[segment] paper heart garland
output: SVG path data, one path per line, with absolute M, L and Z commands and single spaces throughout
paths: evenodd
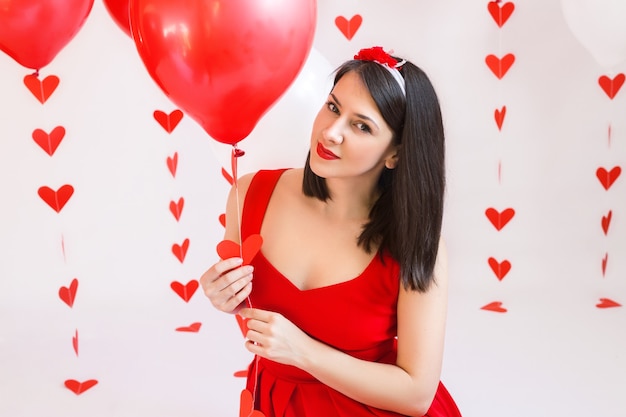
M 38 194 L 42 200 L 58 213 L 62 210 L 74 192 L 74 189 L 71 185 L 67 184 L 62 186 L 56 191 L 47 186 L 43 186 L 38 189 Z
M 615 97 L 623 85 L 626 79 L 625 74 L 619 73 L 612 79 L 605 75 L 599 76 L 598 82 L 600 86 L 606 94 L 611 100 Z
M 601 221 L 602 229 L 605 235 L 607 235 L 611 221 L 612 217 L 612 210 L 609 210 L 609 211 L 606 216 L 603 216 Z
M 87 380 L 82 382 L 72 379 L 70 379 L 65 381 L 64 385 L 71 391 L 78 395 L 79 395 L 88 390 L 94 386 L 99 382 L 95 379 Z
M 236 257 L 241 257 L 243 260 L 243 264 L 246 265 L 254 258 L 261 248 L 263 241 L 262 237 L 258 234 L 252 234 L 245 239 L 242 247 L 238 244 L 230 240 L 224 240 L 218 243 L 217 248 L 217 252 L 221 259 L 226 259 Z
M 189 301 L 199 287 L 199 282 L 196 280 L 190 280 L 187 284 L 183 284 L 174 280 L 170 285 L 170 286 L 174 292 L 186 302 L 190 302 Z
M 173 111 L 168 114 L 160 110 L 155 110 L 153 114 L 154 119 L 161 125 L 166 132 L 171 134 L 177 126 L 183 117 L 183 112 L 177 109 Z
M 175 179 L 176 175 L 178 160 L 178 153 L 176 152 L 170 157 L 168 156 L 166 161 L 168 169 L 173 177 L 174 177 Z
M 253 396 L 249 390 L 245 389 L 240 393 L 240 408 L 239 417 L 266 417 L 263 413 L 257 410 L 253 410 L 254 405 Z
M 609 189 L 621 174 L 621 167 L 615 166 L 609 171 L 603 167 L 598 168 L 596 171 L 596 175 L 603 187 L 608 191 Z
M 498 231 L 502 230 L 514 216 L 516 211 L 512 208 L 505 208 L 502 212 L 498 212 L 495 208 L 489 208 L 484 212 L 489 220 Z
M 501 313 L 506 313 L 508 310 L 502 306 L 504 304 L 500 301 L 495 301 L 485 305 L 484 306 L 480 308 L 487 311 L 489 311 Z
M 58 293 L 61 300 L 67 304 L 72 309 L 75 298 L 78 286 L 78 279 L 74 278 L 68 288 L 63 286 L 60 288 Z
M 502 108 L 500 109 L 496 109 L 494 113 L 494 117 L 497 126 L 500 131 L 502 130 L 502 127 L 506 113 L 506 106 L 502 106 Z
M 184 198 L 182 197 L 181 196 L 177 202 L 173 201 L 170 202 L 170 206 L 169 207 L 172 214 L 176 220 L 177 221 L 179 221 L 184 207 Z
M 490 1 L 488 4 L 488 10 L 492 17 L 496 23 L 500 28 L 504 25 L 512 14 L 515 8 L 514 3 L 510 2 L 505 3 L 501 3 L 501 1 Z
M 182 244 L 173 244 L 172 248 L 172 252 L 179 261 L 181 263 L 183 263 L 187 253 L 189 246 L 190 242 L 188 238 L 186 238 L 183 242 Z
M 198 322 L 195 322 L 190 325 L 176 328 L 175 330 L 179 332 L 189 332 L 196 333 L 200 330 L 202 323 Z
M 485 59 L 486 64 L 493 73 L 498 79 L 502 79 L 506 74 L 515 61 L 515 57 L 513 53 L 509 53 L 504 56 L 500 58 L 492 54 L 488 55 Z
M 32 134 L 33 140 L 47 153 L 51 156 L 53 155 L 60 144 L 64 137 L 66 132 L 64 126 L 57 126 L 49 133 L 47 133 L 41 129 L 35 129 Z
M 351 40 L 361 26 L 363 20 L 361 15 L 357 14 L 350 18 L 349 20 L 343 16 L 338 16 L 335 20 L 335 24 L 344 36 L 349 40 Z
M 488 259 L 488 263 L 494 273 L 498 279 L 498 280 L 502 281 L 505 276 L 507 275 L 511 268 L 511 263 L 507 260 L 503 260 L 502 262 L 498 262 L 495 258 L 491 257 Z
M 54 75 L 50 75 L 44 78 L 42 82 L 36 74 L 32 74 L 24 77 L 23 81 L 25 85 L 37 100 L 44 104 L 56 89 L 58 86 L 60 81 L 58 77 Z

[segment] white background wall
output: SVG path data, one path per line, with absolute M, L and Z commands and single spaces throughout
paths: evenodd
M 626 18 L 623 1 L 517 1 L 511 17 L 500 29 L 489 14 L 486 1 L 319 0 L 314 48 L 297 82 L 240 145 L 247 153 L 239 162 L 240 173 L 264 167 L 301 166 L 308 141 L 310 123 L 326 95 L 330 71 L 362 47 L 381 44 L 425 68 L 440 94 L 447 132 L 449 181 L 444 231 L 449 246 L 451 287 L 447 343 L 442 377 L 466 417 L 517 416 L 626 417 L 626 313 L 623 307 L 597 308 L 603 298 L 626 304 L 626 172 L 606 191 L 595 176 L 598 168 L 626 167 L 626 86 L 611 101 L 599 86 L 597 78 L 626 72 L 626 37 L 607 22 Z M 213 140 L 188 116 L 169 134 L 156 123 L 152 112 L 176 109 L 147 74 L 130 38 L 118 28 L 99 0 L 80 32 L 40 74 L 59 76 L 61 84 L 44 106 L 33 98 L 21 79 L 32 72 L 0 53 L 0 416 L 224 417 L 238 415 L 238 396 L 245 380 L 233 375 L 251 360 L 234 317 L 216 313 L 198 290 L 187 304 L 169 286 L 194 280 L 217 259 L 215 247 L 223 232 L 219 222 L 229 186 L 220 171 L 228 166 L 229 147 Z M 36 194 L 40 186 L 58 187 L 70 183 L 76 192 L 58 214 Z M 34 129 L 48 131 L 63 125 L 67 133 L 51 158 L 31 138 Z M 515 54 L 515 63 L 502 79 L 496 79 L 485 63 L 486 55 Z M 484 214 L 487 208 L 516 210 L 513 219 L 498 232 Z M 358 15 L 364 20 L 350 41 L 336 25 L 335 18 Z M 77 396 L 63 386 L 66 380 L 97 380 L 99 384 Z M 75 278 L 80 282 L 72 309 L 57 294 Z M 570 15 L 571 30 L 563 9 L 591 3 L 579 27 Z M 489 266 L 488 259 L 511 262 L 511 270 L 500 281 Z M 171 248 L 189 238 L 190 244 L 183 264 L 174 257 Z M 183 214 L 177 222 L 168 209 L 171 200 L 185 199 Z M 165 161 L 177 152 L 179 160 L 175 179 L 169 172 Z M 495 126 L 494 109 L 508 108 L 501 131 Z M 599 56 L 601 46 L 612 48 L 614 60 L 609 64 Z M 174 329 L 201 322 L 199 332 L 181 332 Z M 480 309 L 499 301 L 505 313 Z M 611 211 L 611 221 L 605 235 L 601 221 Z M 611 13 L 599 20 L 594 12 L 606 7 Z M 594 44 L 584 33 L 607 36 Z M 78 355 L 71 343 L 77 334 Z

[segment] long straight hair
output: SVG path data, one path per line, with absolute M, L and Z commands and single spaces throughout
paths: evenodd
M 381 65 L 373 61 L 351 60 L 339 67 L 335 73 L 334 86 L 348 71 L 358 74 L 371 95 L 382 116 L 394 133 L 393 140 L 398 146 L 398 160 L 395 169 L 384 168 L 378 181 L 379 196 L 370 211 L 369 218 L 358 239 L 358 244 L 370 253 L 373 246 L 378 246 L 380 253 L 387 252 L 400 264 L 400 280 L 405 287 L 425 293 L 435 279 L 433 275 L 442 225 L 445 185 L 445 159 L 444 130 L 439 102 L 435 91 L 427 75 L 419 68 L 407 60 L 399 70 L 405 81 L 406 97 L 394 77 Z M 303 185 L 304 194 L 325 201 L 331 198 L 325 180 L 311 171 L 309 153 L 305 165 Z

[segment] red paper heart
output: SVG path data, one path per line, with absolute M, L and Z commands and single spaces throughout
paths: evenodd
M 181 245 L 175 244 L 172 247 L 172 252 L 181 263 L 183 263 L 190 243 L 188 238 L 186 238 Z
M 506 113 L 506 106 L 504 106 L 500 109 L 496 109 L 494 113 L 494 117 L 499 130 L 501 131 L 504 120 Z
M 605 308 L 622 307 L 620 306 L 622 305 L 617 302 L 607 298 L 599 298 L 600 302 L 595 306 L 598 308 Z
M 356 13 L 349 21 L 346 17 L 340 16 L 336 17 L 335 22 L 336 26 L 347 39 L 351 40 L 358 30 L 362 23 L 362 16 Z
M 485 306 L 481 307 L 481 309 L 494 312 L 502 313 L 506 313 L 508 310 L 502 306 L 503 303 L 499 301 L 495 301 L 485 305 Z
M 507 208 L 500 212 L 493 208 L 488 208 L 485 213 L 487 217 L 496 229 L 499 231 L 513 218 L 515 214 L 515 210 L 512 208 Z
M 507 275 L 511 268 L 511 263 L 507 260 L 503 260 L 502 262 L 498 262 L 495 258 L 491 257 L 487 260 L 490 266 L 497 278 L 501 281 Z
M 76 355 L 77 357 L 79 354 L 79 349 L 78 336 L 78 332 L 76 329 L 75 334 L 72 338 L 72 345 Z
M 220 223 L 223 227 L 226 227 L 226 215 L 223 213 L 219 215 L 218 219 Z
M 67 184 L 62 186 L 56 191 L 46 186 L 43 186 L 38 189 L 38 194 L 42 200 L 58 213 L 60 212 L 65 205 L 73 194 L 74 188 L 70 185 Z
M 600 86 L 611 100 L 615 97 L 621 88 L 625 81 L 626 77 L 624 73 L 619 73 L 612 79 L 604 75 L 599 77 L 598 81 Z
M 79 395 L 88 390 L 94 386 L 99 382 L 93 379 L 82 382 L 73 379 L 65 380 L 65 386 L 77 395 Z
M 199 282 L 196 280 L 190 280 L 187 284 L 183 284 L 174 280 L 170 285 L 173 291 L 181 297 L 185 302 L 189 302 L 189 301 L 199 287 Z
M 167 133 L 172 133 L 182 119 L 183 117 L 183 112 L 177 109 L 173 111 L 168 114 L 160 110 L 155 110 L 153 114 L 155 119 L 163 128 Z
M 259 251 L 262 245 L 263 241 L 262 237 L 258 234 L 249 235 L 243 243 L 243 248 L 235 242 L 228 240 L 221 241 L 217 246 L 217 252 L 221 259 L 226 259 L 234 257 L 242 257 L 243 261 L 243 264 L 249 264 L 250 262 Z
M 602 275 L 605 276 L 607 264 L 608 262 L 608 253 L 605 253 L 605 255 L 602 260 Z
M 177 167 L 178 159 L 178 154 L 176 151 L 172 156 L 167 158 L 167 166 L 171 174 L 174 179 L 176 176 Z
M 78 281 L 75 277 L 68 288 L 63 286 L 60 288 L 58 293 L 61 300 L 65 302 L 70 308 L 74 306 L 73 305 L 75 298 L 78 286 Z
M 262 412 L 257 410 L 253 410 L 253 395 L 249 390 L 245 389 L 240 393 L 240 408 L 239 417 L 266 417 Z
M 245 369 L 243 370 L 237 371 L 233 373 L 233 376 L 236 377 L 243 378 L 247 378 L 248 373 L 247 369 Z
M 621 174 L 621 167 L 615 165 L 609 172 L 603 167 L 598 168 L 596 172 L 597 177 L 605 189 L 608 190 Z
M 504 25 L 514 11 L 514 4 L 511 2 L 509 2 L 502 4 L 501 1 L 490 1 L 488 4 L 488 10 L 491 15 L 498 26 L 501 27 Z
M 61 142 L 64 137 L 66 132 L 64 126 L 56 126 L 49 134 L 44 131 L 40 129 L 35 129 L 32 134 L 32 137 L 37 144 L 47 153 L 52 156 Z
M 602 219 L 602 223 L 601 221 L 603 231 L 605 235 L 607 235 L 611 220 L 612 216 L 612 210 L 609 210 L 609 211 L 606 216 L 603 216 Z
M 198 322 L 195 322 L 190 325 L 176 328 L 175 330 L 179 332 L 192 332 L 196 333 L 200 330 L 202 323 Z
M 244 319 L 241 315 L 237 314 L 236 315 L 236 319 L 243 336 L 245 337 L 248 331 L 247 323 L 247 319 Z
M 26 86 L 33 95 L 43 104 L 44 104 L 56 89 L 60 81 L 58 77 L 54 75 L 48 75 L 42 82 L 35 73 L 24 77 L 23 81 Z
M 176 221 L 179 221 L 181 216 L 184 205 L 184 198 L 180 197 L 178 201 L 179 202 L 171 201 L 169 207 L 172 214 L 175 217 Z
M 514 54 L 510 53 L 500 59 L 494 55 L 491 54 L 486 57 L 485 61 L 487 65 L 493 73 L 498 79 L 502 79 L 513 64 L 515 60 Z

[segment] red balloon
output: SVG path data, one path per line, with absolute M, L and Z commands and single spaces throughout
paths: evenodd
M 94 0 L 0 0 L 0 49 L 10 56 L 21 65 L 33 69 L 38 70 L 51 62 L 56 56 L 74 37 L 83 25 L 93 6 Z
M 233 145 L 248 136 L 258 121 L 280 97 L 294 80 L 304 64 L 312 45 L 316 19 L 316 0 L 193 0 L 130 0 L 130 23 L 132 35 L 138 51 L 150 75 L 167 96 L 181 109 L 200 124 L 211 137 L 220 142 Z
M 130 37 L 132 37 L 130 28 L 129 9 L 129 0 L 103 0 L 105 7 L 117 25 Z

